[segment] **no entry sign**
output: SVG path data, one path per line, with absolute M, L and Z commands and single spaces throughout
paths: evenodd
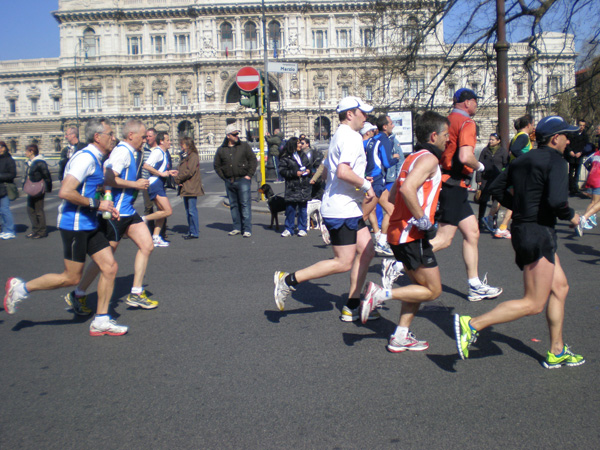
M 248 91 L 252 91 L 258 88 L 260 81 L 260 76 L 258 71 L 252 67 L 244 67 L 238 71 L 236 78 L 236 83 L 241 90 Z

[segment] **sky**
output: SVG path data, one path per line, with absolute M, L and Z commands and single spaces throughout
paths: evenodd
M 58 0 L 2 0 L 1 10 L 3 14 L 2 26 L 0 28 L 0 60 L 29 59 L 39 58 L 58 57 L 60 53 L 58 24 L 50 12 L 58 9 Z M 577 21 L 577 33 L 576 37 L 578 50 L 587 36 L 591 35 L 593 27 L 598 27 L 598 21 L 584 18 Z M 454 16 L 445 19 L 445 27 L 450 30 L 448 25 L 465 16 L 457 9 Z M 468 4 L 470 0 L 464 0 L 464 5 Z M 513 38 L 519 38 L 513 33 Z M 560 26 L 559 22 L 556 26 Z

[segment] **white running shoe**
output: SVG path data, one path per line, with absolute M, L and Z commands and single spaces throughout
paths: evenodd
M 295 291 L 295 288 L 286 284 L 285 279 L 289 274 L 289 273 L 281 271 L 276 271 L 274 274 L 274 282 L 275 286 L 274 291 L 274 297 L 276 304 L 280 311 L 284 311 L 285 305 L 285 301 L 291 291 Z
M 0 239 L 7 240 L 11 239 L 15 239 L 16 237 L 17 236 L 13 233 L 5 232 L 0 234 Z
M 288 237 L 292 236 L 291 232 L 290 231 L 286 229 L 287 230 L 284 230 L 281 234 L 282 237 Z
M 394 259 L 385 258 L 382 262 L 382 285 L 385 289 L 390 290 L 393 288 L 393 283 L 398 277 L 402 275 L 403 266 L 401 262 L 398 262 Z M 401 269 L 397 269 L 398 266 Z
M 375 253 L 381 256 L 394 256 L 392 251 L 388 243 L 384 244 L 386 245 L 381 245 L 378 241 L 375 245 Z
M 21 279 L 12 277 L 7 280 L 5 287 L 4 306 L 5 311 L 9 314 L 14 314 L 16 311 L 17 304 L 27 297 L 27 295 L 18 296 L 17 292 L 17 288 L 22 288 L 18 290 L 23 292 L 22 286 L 24 285 L 24 281 Z
M 231 231 L 227 234 L 230 236 L 234 236 L 239 234 L 242 232 L 239 230 L 235 229 Z
M 307 232 L 303 230 L 299 230 L 298 233 L 298 237 L 303 237 L 307 236 Z
M 393 335 L 390 337 L 389 342 L 387 346 L 387 350 L 393 353 L 398 353 L 406 351 L 421 351 L 425 350 L 429 347 L 428 342 L 424 341 L 420 341 L 416 338 L 412 332 L 409 332 L 405 338 L 401 339 Z
M 384 302 L 385 289 L 371 282 L 368 282 L 365 287 L 362 294 L 363 299 L 362 300 L 359 307 L 360 317 L 362 323 L 365 324 L 369 318 L 370 314 L 379 306 Z
M 128 326 L 118 325 L 114 319 L 109 320 L 101 321 L 95 318 L 90 325 L 90 335 L 93 336 L 103 336 L 101 335 L 120 336 L 126 334 L 128 331 Z
M 468 301 L 474 302 L 479 301 L 485 299 L 493 299 L 499 296 L 503 291 L 503 289 L 498 287 L 492 287 L 487 284 L 487 274 L 486 274 L 480 286 L 476 287 L 469 285 Z
M 250 238 L 252 236 L 251 232 L 247 231 L 246 230 L 243 234 L 243 237 L 246 238 Z
M 170 243 L 163 240 L 161 236 L 153 236 L 153 241 L 154 247 L 169 247 Z

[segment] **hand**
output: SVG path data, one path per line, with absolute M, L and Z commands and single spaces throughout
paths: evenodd
M 368 201 L 376 198 L 373 188 L 372 187 L 365 193 L 365 197 Z
M 580 216 L 579 214 L 575 213 L 574 217 L 570 221 L 573 227 L 577 226 L 579 224 L 580 220 L 584 218 L 584 216 Z
M 169 175 L 176 176 L 178 175 L 178 170 L 172 170 L 168 171 Z
M 243 177 L 248 180 L 251 180 L 251 178 L 252 177 L 248 176 Z
M 393 155 L 392 153 L 392 157 L 395 159 L 399 159 L 399 155 L 398 153 L 394 153 Z
M 115 208 L 114 207 L 114 203 L 111 201 L 105 200 L 101 200 L 99 204 L 98 210 L 101 211 L 107 211 L 111 212 L 112 216 L 112 218 L 118 220 L 120 216 L 119 211 Z
M 140 179 L 135 182 L 135 189 L 140 190 L 147 190 L 149 186 L 149 180 L 145 179 Z
M 369 182 L 373 182 L 373 179 L 375 178 L 368 176 L 366 177 L 365 177 Z
M 309 182 L 311 185 L 316 183 L 315 182 L 315 181 L 311 179 Z
M 300 171 L 297 171 L 297 176 L 299 177 L 303 176 L 304 172 Z

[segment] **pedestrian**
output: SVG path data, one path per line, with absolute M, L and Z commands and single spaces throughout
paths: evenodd
M 199 238 L 199 229 L 197 203 L 197 197 L 204 195 L 203 186 L 200 171 L 200 165 L 198 152 L 196 147 L 192 138 L 188 137 L 183 137 L 180 144 L 182 149 L 181 159 L 178 169 L 178 174 L 175 178 L 175 182 L 180 186 L 180 190 L 179 195 L 183 198 L 188 224 L 188 234 L 183 237 L 186 240 Z
M 478 272 L 478 249 L 479 231 L 478 222 L 472 210 L 468 200 L 468 187 L 471 182 L 473 171 L 484 172 L 485 166 L 475 158 L 474 152 L 477 141 L 476 125 L 472 117 L 476 114 L 478 106 L 478 96 L 473 90 L 462 88 L 455 92 L 453 99 L 454 107 L 448 118 L 450 122 L 450 138 L 443 153 L 441 160 L 442 174 L 442 187 L 440 195 L 438 216 L 439 228 L 436 238 L 431 241 L 435 252 L 449 247 L 458 229 L 461 233 L 463 238 L 463 257 L 467 273 L 468 283 L 468 301 L 479 301 L 483 299 L 492 299 L 498 297 L 502 292 L 501 288 L 489 286 L 487 282 L 487 276 L 480 280 Z
M 344 97 L 338 105 L 337 110 L 340 124 L 330 143 L 328 155 L 324 164 L 327 172 L 327 181 L 321 208 L 321 215 L 330 235 L 334 255 L 333 259 L 327 259 L 295 272 L 276 271 L 274 275 L 274 296 L 277 307 L 283 312 L 286 299 L 299 283 L 339 273 L 350 272 L 350 288 L 346 305 L 342 309 L 341 320 L 347 322 L 357 321 L 359 317 L 360 294 L 374 253 L 374 247 L 369 230 L 364 221 L 361 207 L 364 196 L 375 201 L 375 195 L 370 181 L 365 179 L 366 158 L 360 133 L 366 119 L 366 114 L 374 109 L 357 97 Z M 375 311 L 371 318 L 378 318 L 379 314 Z
M 302 150 L 302 141 L 295 137 L 291 137 L 287 142 L 284 151 L 280 157 L 280 174 L 285 181 L 285 188 L 284 197 L 286 206 L 285 215 L 285 229 L 280 236 L 285 237 L 289 237 L 294 235 L 296 227 L 296 217 L 298 217 L 297 221 L 298 237 L 305 237 L 307 234 L 307 203 L 311 198 L 312 187 L 310 183 L 309 157 Z
M 25 238 L 38 239 L 47 237 L 46 219 L 45 215 L 44 206 L 45 193 L 52 193 L 52 179 L 46 162 L 39 153 L 39 147 L 35 144 L 29 144 L 25 150 L 25 155 L 28 159 L 27 164 L 27 169 L 24 178 L 24 185 L 28 179 L 30 183 L 43 183 L 43 187 L 37 195 L 27 195 L 27 211 L 32 227 L 32 231 Z
M 229 232 L 230 236 L 241 234 L 245 239 L 252 236 L 251 198 L 251 181 L 256 171 L 257 165 L 257 159 L 248 143 L 239 139 L 240 129 L 238 125 L 232 123 L 226 126 L 226 136 L 221 146 L 217 149 L 214 160 L 214 168 L 218 176 L 224 180 L 226 192 L 228 197 L 233 226 L 233 230 Z
M 67 128 L 65 134 L 65 138 L 69 144 L 63 148 L 61 152 L 59 162 L 58 177 L 59 181 L 62 181 L 64 176 L 64 170 L 67 163 L 74 154 L 78 151 L 82 149 L 87 145 L 79 141 L 79 128 L 75 126 L 71 126 Z
M 0 234 L 0 239 L 7 240 L 16 238 L 13 217 L 10 208 L 10 201 L 8 193 L 9 188 L 6 184 L 13 184 L 17 174 L 16 168 L 16 164 L 10 153 L 7 145 L 4 141 L 0 141 L 0 217 L 2 220 L 2 231 Z
M 572 195 L 577 195 L 581 193 L 579 187 L 579 181 L 582 163 L 584 154 L 589 143 L 589 138 L 586 131 L 586 121 L 583 119 L 577 119 L 578 129 L 576 133 L 571 136 L 570 143 L 565 152 L 565 158 L 569 165 L 569 193 Z
M 118 268 L 107 238 L 98 228 L 98 212 L 108 211 L 117 220 L 119 215 L 112 201 L 96 199 L 96 192 L 103 186 L 104 178 L 101 161 L 113 145 L 114 135 L 110 122 L 104 118 L 90 119 L 85 128 L 85 134 L 88 146 L 76 153 L 67 163 L 62 184 L 58 196 L 62 199 L 57 220 L 63 244 L 64 270 L 61 274 L 47 274 L 27 282 L 21 279 L 13 277 L 9 278 L 5 286 L 4 309 L 9 314 L 14 314 L 19 303 L 28 297 L 34 291 L 49 290 L 76 285 L 80 280 L 83 272 L 86 254 L 99 266 L 101 275 L 98 284 L 98 299 L 96 315 L 90 325 L 90 336 L 106 335 L 119 336 L 127 333 L 128 327 L 117 324 L 108 313 L 109 303 L 113 292 L 115 279 Z
M 154 247 L 167 247 L 171 244 L 160 235 L 166 218 L 172 215 L 172 208 L 165 191 L 165 179 L 170 176 L 176 176 L 178 171 L 169 169 L 169 160 L 168 151 L 171 145 L 171 141 L 168 132 L 159 132 L 156 139 L 158 144 L 152 151 L 150 156 L 142 167 L 150 173 L 148 192 L 150 198 L 156 207 L 157 211 L 143 217 L 144 222 L 154 221 L 155 224 L 152 236 Z
M 478 221 L 481 231 L 482 227 L 486 227 L 491 234 L 495 229 L 495 216 L 501 206 L 494 200 L 488 216 L 485 213 L 487 208 L 487 204 L 490 199 L 489 188 L 492 182 L 508 164 L 509 156 L 507 149 L 502 145 L 500 136 L 496 133 L 492 133 L 489 138 L 488 144 L 482 151 L 479 158 L 479 162 L 483 164 L 485 168 L 483 172 L 476 172 L 477 187 L 480 194 L 478 199 L 479 207 Z
M 455 315 L 455 329 L 457 349 L 462 360 L 469 358 L 469 348 L 477 339 L 480 332 L 490 326 L 510 322 L 529 315 L 537 315 L 546 309 L 550 338 L 550 348 L 543 363 L 544 367 L 550 369 L 566 366 L 578 366 L 585 362 L 583 357 L 572 352 L 563 340 L 563 329 L 565 302 L 569 287 L 557 253 L 557 238 L 555 228 L 557 219 L 570 221 L 574 225 L 578 225 L 579 217 L 568 204 L 568 167 L 562 155 L 569 143 L 568 134 L 577 132 L 577 127 L 570 126 L 560 116 L 548 116 L 539 121 L 536 128 L 537 149 L 532 150 L 511 162 L 507 170 L 498 176 L 490 188 L 492 195 L 513 211 L 512 236 L 512 245 L 516 255 L 516 263 L 523 272 L 524 286 L 524 298 L 499 303 L 492 311 L 476 317 Z
M 426 350 L 429 345 L 426 341 L 419 341 L 409 329 L 417 313 L 422 302 L 435 300 L 442 292 L 440 273 L 432 247 L 429 241 L 434 231 L 434 217 L 437 207 L 441 183 L 441 172 L 439 166 L 439 161 L 449 137 L 448 127 L 449 123 L 448 119 L 435 112 L 427 111 L 418 118 L 415 125 L 415 133 L 417 140 L 416 150 L 405 159 L 398 178 L 391 190 L 390 199 L 394 207 L 388 230 L 388 240 L 396 259 L 402 263 L 407 274 L 413 284 L 394 289 L 386 289 L 370 282 L 365 286 L 360 313 L 362 324 L 366 322 L 370 314 L 387 300 L 398 300 L 402 302 L 399 322 L 387 345 L 388 351 L 395 353 Z
M 279 128 L 276 128 L 273 133 L 273 135 L 271 135 L 267 132 L 266 138 L 265 138 L 268 145 L 268 156 L 272 163 L 276 174 L 276 182 L 284 181 L 280 176 L 279 171 L 279 167 L 280 147 L 284 138 L 284 137 Z

